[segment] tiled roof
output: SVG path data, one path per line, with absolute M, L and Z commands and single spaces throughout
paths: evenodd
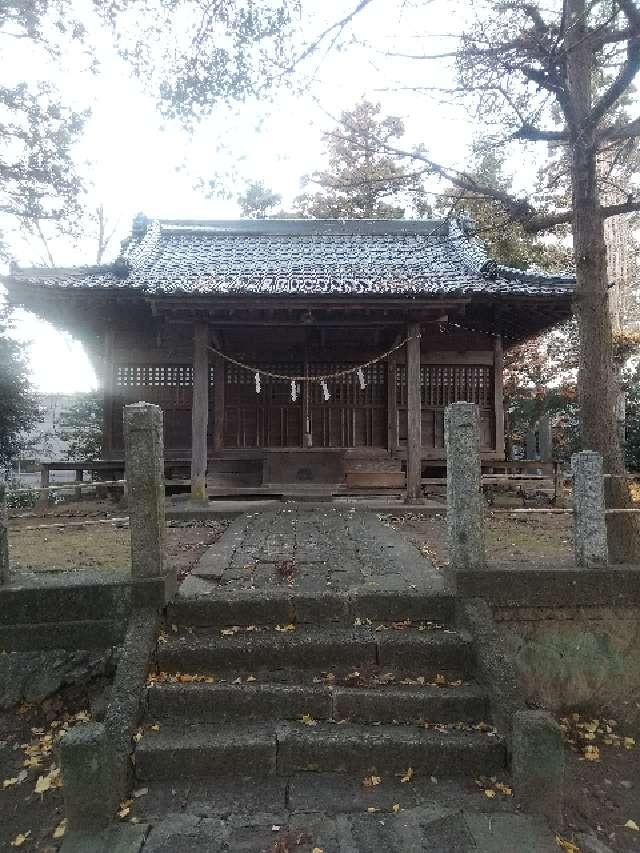
M 239 294 L 252 293 L 282 295 L 399 294 L 415 295 L 496 294 L 554 294 L 572 292 L 574 277 L 524 273 L 491 264 L 479 243 L 457 221 L 318 221 L 314 220 L 220 221 L 150 221 L 138 216 L 131 236 L 123 245 L 122 255 L 113 265 L 62 270 L 14 270 L 12 277 L 29 283 L 60 288 L 127 288 L 151 295 L 190 294 Z

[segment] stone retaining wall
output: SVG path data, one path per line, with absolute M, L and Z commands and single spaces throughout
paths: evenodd
M 494 607 L 494 617 L 507 649 L 513 657 L 514 667 L 529 701 L 555 711 L 584 707 L 595 713 L 610 713 L 615 719 L 633 724 L 640 722 L 640 607 L 576 607 Z

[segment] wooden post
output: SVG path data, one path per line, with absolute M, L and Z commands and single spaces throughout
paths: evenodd
M 494 341 L 494 392 L 495 414 L 495 448 L 499 459 L 505 459 L 504 403 L 503 394 L 503 381 L 504 359 L 501 336 L 496 335 Z
M 107 458 L 111 457 L 113 446 L 113 407 L 114 401 L 113 396 L 114 372 L 113 361 L 114 339 L 114 332 L 112 328 L 105 330 L 101 380 L 103 397 L 103 456 Z
M 420 338 L 420 325 L 413 323 L 408 326 L 407 359 L 407 392 L 408 414 L 407 449 L 407 487 L 406 504 L 422 503 L 421 472 L 422 440 L 421 431 L 421 397 L 420 364 L 421 343 Z
M 215 360 L 214 391 L 214 411 L 213 442 L 215 450 L 222 450 L 224 443 L 224 417 L 225 395 L 225 365 L 224 360 L 220 357 L 216 355 Z
M 208 414 L 208 390 L 209 386 L 208 367 L 208 349 L 209 331 L 208 324 L 204 322 L 196 322 L 194 326 L 193 378 L 191 471 L 191 500 L 198 502 L 206 502 L 207 436 Z
M 387 361 L 387 415 L 388 419 L 387 440 L 388 451 L 392 453 L 398 448 L 398 426 L 397 403 L 396 372 L 397 366 L 395 355 L 390 355 Z

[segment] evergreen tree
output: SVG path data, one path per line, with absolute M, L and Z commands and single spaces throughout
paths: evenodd
M 420 216 L 429 215 L 430 211 L 422 178 L 423 170 L 415 170 L 398 163 L 397 159 L 384 153 L 381 149 L 404 135 L 404 124 L 399 117 L 381 115 L 381 105 L 363 99 L 352 110 L 343 112 L 337 126 L 323 134 L 328 162 L 327 168 L 313 173 L 305 179 L 305 186 L 317 186 L 317 190 L 303 193 L 294 200 L 295 212 L 305 218 L 382 219 L 403 219 L 408 206 L 412 206 Z
M 4 307 L 0 307 L 0 467 L 5 467 L 20 450 L 22 434 L 36 422 L 38 414 L 36 402 L 31 393 L 26 355 L 21 345 L 10 336 L 11 324 L 8 310 Z
M 281 195 L 274 192 L 266 186 L 262 180 L 249 182 L 244 192 L 237 196 L 237 200 L 240 206 L 243 217 L 254 219 L 264 219 L 268 218 L 268 213 L 281 202 Z

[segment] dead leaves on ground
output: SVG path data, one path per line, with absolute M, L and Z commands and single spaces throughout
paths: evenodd
M 620 749 L 632 750 L 637 746 L 634 738 L 621 735 L 616 730 L 618 725 L 617 721 L 610 719 L 583 719 L 579 713 L 575 713 L 560 719 L 560 727 L 563 733 L 563 738 L 572 748 L 581 753 L 584 760 L 597 763 L 601 757 L 601 748 L 605 746 Z

